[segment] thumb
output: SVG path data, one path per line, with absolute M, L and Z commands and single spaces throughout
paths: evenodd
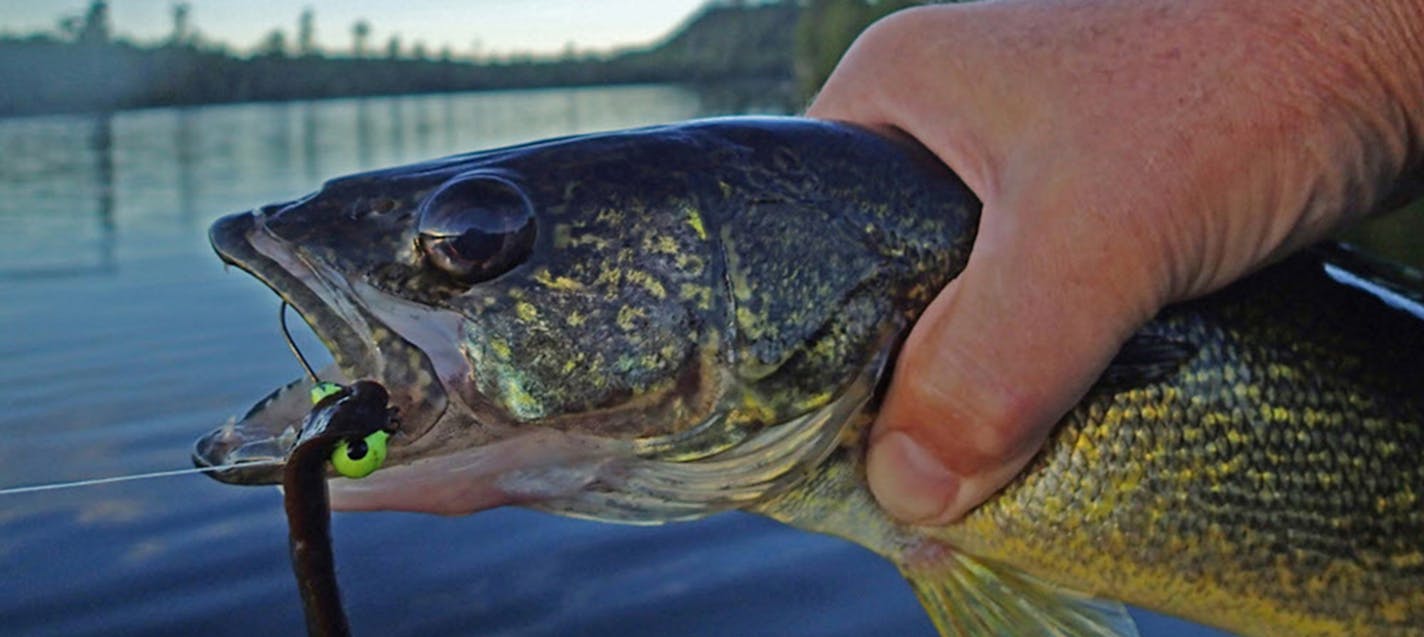
M 1100 250 L 1073 240 L 1075 219 L 1040 219 L 1036 231 L 1018 227 L 1024 216 L 985 209 L 978 240 L 964 271 L 933 301 L 911 332 L 898 360 L 885 403 L 872 432 L 867 468 L 871 491 L 889 513 L 909 523 L 944 524 L 958 519 L 1010 481 L 1036 453 L 1053 426 L 1092 384 L 1129 334 L 1156 309 L 1120 293 L 1132 279 L 1141 280 L 1109 245 Z M 1088 229 L 1088 237 L 1102 234 Z

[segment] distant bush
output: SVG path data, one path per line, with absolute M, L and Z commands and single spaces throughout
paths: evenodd
M 90 30 L 78 25 L 66 39 L 43 35 L 0 40 L 0 116 L 60 112 L 105 111 L 154 106 L 541 87 L 641 83 L 700 83 L 739 80 L 771 80 L 789 84 L 793 78 L 793 39 L 800 8 L 790 2 L 710 4 L 660 45 L 597 56 L 578 55 L 485 62 L 390 55 L 382 58 L 325 56 L 312 50 L 293 57 L 283 39 L 274 37 L 259 53 L 242 58 L 220 47 L 178 40 L 159 46 L 141 46 L 103 36 L 80 37 Z M 102 15 L 82 23 L 106 24 Z
M 797 26 L 795 36 L 795 67 L 798 90 L 802 97 L 809 100 L 825 81 L 849 46 L 864 29 L 880 18 L 900 9 L 930 3 L 923 0 L 805 0 Z

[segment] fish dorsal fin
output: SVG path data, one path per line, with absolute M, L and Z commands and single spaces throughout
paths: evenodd
M 942 636 L 949 637 L 1049 636 L 1058 637 L 1138 637 L 1135 625 L 1122 603 L 1092 597 L 1064 589 L 1008 567 L 988 564 L 956 551 L 946 551 L 935 559 L 933 566 L 901 570 Z

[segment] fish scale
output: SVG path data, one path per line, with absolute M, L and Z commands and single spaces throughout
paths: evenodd
M 1424 628 L 1424 485 L 1424 414 L 1416 391 L 1424 366 L 1418 356 L 1424 335 L 1414 315 L 1394 310 L 1378 296 L 1334 281 L 1322 264 L 1360 262 L 1360 270 L 1379 266 L 1367 259 L 1329 246 L 1295 257 L 1213 297 L 1169 309 L 1134 337 L 1171 340 L 1193 350 L 1178 368 L 1125 388 L 1097 387 L 1065 418 L 1035 460 L 1006 488 L 957 524 L 942 528 L 883 526 L 870 537 L 851 535 L 903 564 L 913 564 L 925 538 L 1007 569 L 1020 570 L 1069 589 L 1114 598 L 1251 635 L 1418 635 Z M 767 507 L 770 514 L 802 525 L 826 496 L 818 494 Z M 944 570 L 932 560 L 907 569 L 914 581 L 933 581 Z M 861 520 L 809 524 L 817 529 L 877 528 Z M 860 519 L 877 515 L 870 499 L 837 495 L 861 506 Z M 843 461 L 858 468 L 858 454 L 849 452 Z

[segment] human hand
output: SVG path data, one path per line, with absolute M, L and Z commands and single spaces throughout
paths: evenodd
M 1027 0 L 924 7 L 895 14 L 867 29 L 841 62 L 806 115 L 900 130 L 918 139 L 956 172 L 985 203 L 978 236 L 965 271 L 934 300 L 908 337 L 872 437 L 867 466 L 871 488 L 886 510 L 906 521 L 938 524 L 956 520 L 1011 480 L 1035 454 L 1055 422 L 1085 393 L 1127 337 L 1166 304 L 1211 292 L 1267 262 L 1305 245 L 1379 204 L 1402 174 L 1418 168 L 1424 114 L 1424 10 L 1417 2 L 1322 0 L 1287 4 L 1255 0 L 1091 0 L 1077 3 Z

